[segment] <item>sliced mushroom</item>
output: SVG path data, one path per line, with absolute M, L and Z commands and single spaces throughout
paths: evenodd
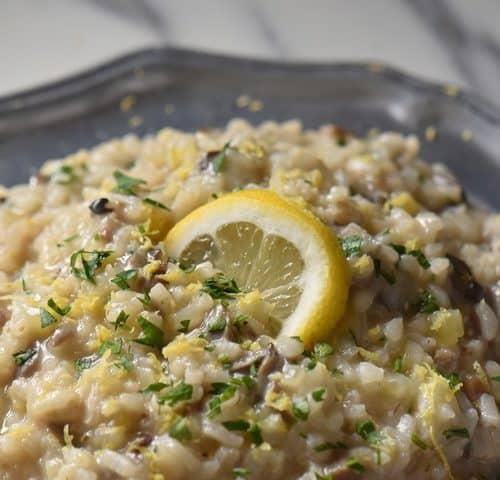
M 464 261 L 453 255 L 449 254 L 447 256 L 453 268 L 453 271 L 450 277 L 452 285 L 459 295 L 475 303 L 476 303 L 485 297 L 485 290 L 481 284 L 474 279 L 472 272 L 468 265 Z

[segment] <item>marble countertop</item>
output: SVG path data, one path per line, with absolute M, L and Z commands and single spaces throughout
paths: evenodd
M 2 62 L 0 81 L 0 96 L 47 83 L 81 71 L 117 56 L 150 46 L 167 45 L 235 55 L 271 59 L 302 61 L 368 61 L 386 63 L 424 78 L 474 90 L 490 101 L 500 104 L 500 2 L 495 0 L 308 0 L 110 0 L 2 0 L 2 14 L 0 18 L 0 58 Z

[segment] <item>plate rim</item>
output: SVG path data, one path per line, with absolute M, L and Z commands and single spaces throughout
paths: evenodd
M 322 62 L 280 61 L 242 57 L 204 52 L 181 48 L 163 46 L 140 49 L 101 63 L 96 66 L 51 82 L 0 97 L 0 116 L 20 113 L 24 110 L 39 109 L 60 101 L 67 101 L 85 93 L 93 87 L 112 82 L 125 74 L 153 64 L 165 66 L 178 64 L 216 68 L 236 68 L 242 70 L 260 71 L 264 73 L 290 73 L 306 75 L 376 75 L 390 82 L 423 94 L 441 97 L 455 101 L 467 110 L 480 117 L 489 124 L 500 128 L 500 107 L 470 89 L 459 87 L 451 83 L 440 83 L 421 78 L 403 71 L 384 62 L 373 61 L 367 62 Z M 451 88 L 457 89 L 452 96 L 446 90 Z

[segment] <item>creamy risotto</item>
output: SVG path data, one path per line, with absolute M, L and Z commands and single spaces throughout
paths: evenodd
M 436 158 L 420 161 L 418 138 L 394 133 L 374 133 L 361 140 L 332 125 L 308 132 L 296 121 L 280 124 L 269 122 L 255 128 L 237 119 L 223 129 L 185 133 L 167 128 L 143 140 L 131 135 L 46 163 L 28 184 L 2 190 L 0 213 L 0 479 L 19 479 L 269 479 L 332 480 L 366 478 L 449 479 L 494 478 L 500 471 L 500 378 L 498 320 L 500 305 L 500 216 L 470 204 L 457 180 Z M 195 209 L 232 190 L 269 189 L 302 205 L 336 233 L 351 271 L 348 307 L 330 338 L 308 346 L 299 337 L 277 336 L 265 328 L 270 308 L 258 293 L 245 290 L 208 260 L 192 263 L 170 256 L 163 240 L 171 228 Z

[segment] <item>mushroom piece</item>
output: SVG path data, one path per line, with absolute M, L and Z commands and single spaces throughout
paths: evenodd
M 481 284 L 474 279 L 471 269 L 464 261 L 453 255 L 449 254 L 447 256 L 453 268 L 453 271 L 450 277 L 451 283 L 460 296 L 465 298 L 475 303 L 476 303 L 485 297 L 485 290 Z

